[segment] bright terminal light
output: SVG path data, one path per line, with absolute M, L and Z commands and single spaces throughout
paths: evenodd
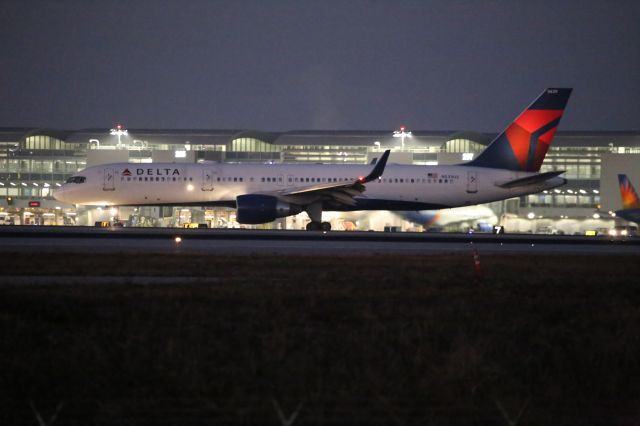
M 59 187 L 63 186 L 59 183 L 54 184 L 58 187 Z
M 176 150 L 175 153 L 175 158 L 186 158 L 186 151 L 184 150 Z
M 114 207 L 115 208 L 111 208 L 110 211 L 111 216 L 116 216 L 118 213 L 118 209 Z
M 125 130 L 121 124 L 117 124 L 116 127 L 117 128 L 110 129 L 110 134 L 113 135 L 121 136 L 124 135 L 128 135 L 128 131 L 126 129 Z
M 579 192 L 582 194 L 586 194 L 586 191 L 584 189 L 580 189 Z
M 188 184 L 187 186 L 187 190 L 189 191 L 193 191 L 194 190 L 194 186 L 192 184 Z
M 530 211 L 527 215 L 527 218 L 530 219 L 534 219 L 535 217 L 535 213 L 531 212 Z
M 595 219 L 599 219 L 600 217 L 599 213 L 594 213 L 592 217 Z
M 599 194 L 599 190 L 594 189 L 593 192 L 593 193 L 598 194 Z
M 392 136 L 396 138 L 400 138 L 401 140 L 401 145 L 404 150 L 405 138 L 410 138 L 412 137 L 412 133 L 410 130 L 409 132 L 405 131 L 405 126 L 401 126 L 399 131 L 394 131 Z
M 462 156 L 462 161 L 469 161 L 473 160 L 474 153 L 463 153 Z

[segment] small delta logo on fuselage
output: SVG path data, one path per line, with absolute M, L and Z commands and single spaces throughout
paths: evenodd
M 163 169 L 158 168 L 137 168 L 134 173 L 138 176 L 180 176 L 180 169 L 162 168 Z M 132 172 L 127 168 L 122 172 L 122 176 L 132 176 Z

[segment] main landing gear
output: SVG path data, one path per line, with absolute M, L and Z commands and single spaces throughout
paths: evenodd
M 328 222 L 311 222 L 306 225 L 306 230 L 311 231 L 323 231 L 327 232 L 331 230 L 331 224 Z
M 321 222 L 322 210 L 322 203 L 319 202 L 308 205 L 305 209 L 308 215 L 311 220 L 311 222 L 306 225 L 306 230 L 311 231 L 323 231 L 327 232 L 331 230 L 331 226 L 329 222 Z

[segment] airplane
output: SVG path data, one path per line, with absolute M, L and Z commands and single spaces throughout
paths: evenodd
M 629 179 L 625 174 L 618 174 L 619 186 L 623 208 L 620 210 L 615 211 L 616 216 L 620 217 L 628 221 L 640 223 L 640 199 Z
M 440 229 L 447 226 L 458 225 L 477 229 L 484 232 L 489 232 L 493 230 L 493 226 L 498 223 L 498 219 L 496 215 L 489 207 L 482 205 L 469 206 L 438 210 L 405 211 L 393 212 L 397 215 L 404 219 L 421 226 L 426 230 L 432 229 Z
M 310 219 L 307 230 L 330 231 L 330 223 L 321 221 L 322 211 L 348 211 L 371 210 L 408 211 L 442 209 L 490 202 L 535 193 L 564 185 L 566 180 L 558 176 L 565 171 L 538 172 L 557 128 L 572 90 L 568 88 L 548 88 L 528 107 L 473 160 L 459 165 L 426 166 L 386 164 L 391 151 L 387 149 L 374 165 L 292 164 L 187 164 L 165 163 L 142 164 L 120 163 L 88 167 L 69 178 L 53 195 L 59 201 L 74 204 L 102 206 L 220 206 L 237 208 L 236 220 L 243 225 L 267 223 L 279 218 L 306 212 Z
M 483 232 L 493 232 L 493 225 L 498 224 L 498 216 L 486 205 L 469 206 L 438 210 L 404 211 L 369 211 L 347 212 L 323 212 L 323 219 L 329 220 L 345 230 L 355 230 L 359 228 L 366 230 L 381 230 L 388 226 L 394 227 L 401 224 L 401 221 L 407 221 L 420 226 L 426 231 L 434 231 L 446 229 L 475 230 Z

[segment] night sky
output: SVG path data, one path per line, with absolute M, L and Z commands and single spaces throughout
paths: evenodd
M 574 87 L 574 92 L 559 130 L 640 130 L 640 1 L 430 1 L 180 0 L 112 0 L 0 0 L 0 127 L 105 128 L 122 121 L 128 128 L 245 129 L 282 131 L 298 129 L 341 130 L 393 130 L 403 124 L 414 130 L 471 130 L 491 132 L 499 131 L 546 87 Z

